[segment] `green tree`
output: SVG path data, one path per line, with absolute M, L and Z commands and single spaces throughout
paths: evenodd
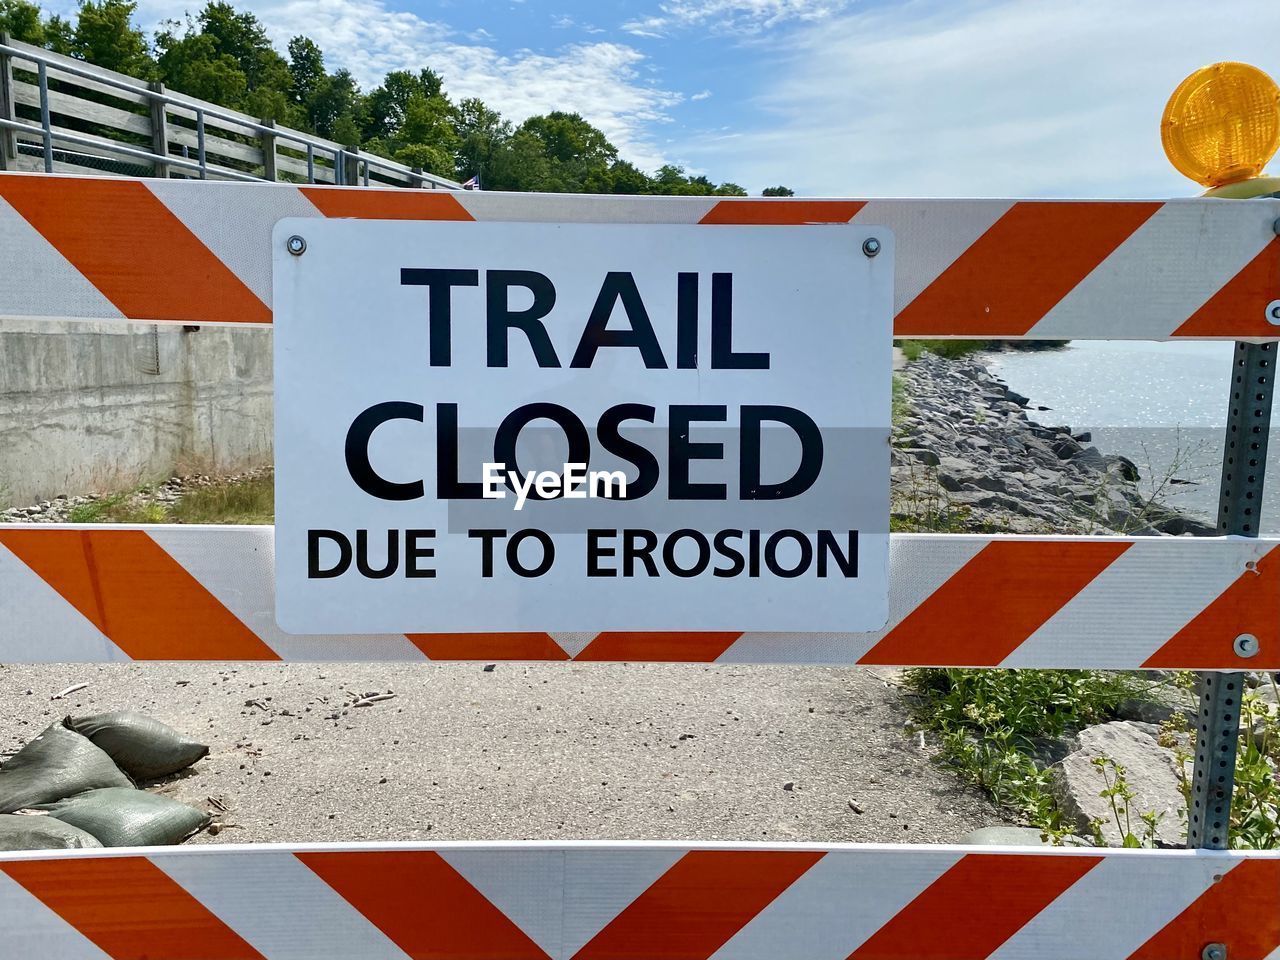
M 70 54 L 95 65 L 143 79 L 150 79 L 155 74 L 155 63 L 151 56 L 145 34 L 132 23 L 137 4 L 131 0 L 84 0 L 80 4 L 73 33 L 70 39 Z
M 360 122 L 364 108 L 364 100 L 352 75 L 346 70 L 339 70 L 320 79 L 305 106 L 308 124 L 320 135 L 347 145 L 357 143 L 361 141 Z
M 26 0 L 0 0 L 0 31 L 7 32 L 14 40 L 40 46 L 46 45 L 46 32 L 39 6 Z
M 417 74 L 404 70 L 391 71 L 384 78 L 383 84 L 371 91 L 368 96 L 365 134 L 367 138 L 394 138 L 407 119 L 410 102 L 415 98 L 444 100 L 441 77 L 429 68 L 422 68 Z
M 53 52 L 65 55 L 71 55 L 73 51 L 74 29 L 74 24 L 68 19 L 55 15 L 49 18 L 44 25 L 45 40 L 44 45 Z
M 360 127 L 351 113 L 344 113 L 338 117 L 333 126 L 330 136 L 333 140 L 345 146 L 351 146 L 358 145 L 360 141 Z
M 323 53 L 315 42 L 304 36 L 296 36 L 289 41 L 288 48 L 292 99 L 299 105 L 305 107 L 326 76 Z
M 455 166 L 453 156 L 443 149 L 429 144 L 413 143 L 401 147 L 393 153 L 392 159 L 412 168 L 420 168 L 425 172 L 448 178 L 455 177 Z
M 619 160 L 614 163 L 610 169 L 611 193 L 637 195 L 653 193 L 653 182 L 651 178 L 629 161 Z
M 292 79 L 287 63 L 272 46 L 264 27 L 252 12 L 238 13 L 230 3 L 210 0 L 198 16 L 200 32 L 213 40 L 217 54 L 233 57 L 246 77 L 249 90 L 265 88 L 288 93 Z
M 556 192 L 606 192 L 610 190 L 609 169 L 617 159 L 617 151 L 602 132 L 583 119 L 579 114 L 555 111 L 548 114 L 529 118 L 517 130 L 541 144 L 541 151 L 546 160 L 546 175 L 541 190 Z
M 761 194 L 762 197 L 791 197 L 795 195 L 795 191 L 785 186 L 766 187 Z
M 455 157 L 455 165 L 459 176 L 465 179 L 473 175 L 479 175 L 483 185 L 487 185 L 495 154 L 502 149 L 512 135 L 512 125 L 477 98 L 467 98 L 460 102 L 454 109 L 454 124 L 458 137 L 458 146 Z
M 289 118 L 289 99 L 293 79 L 287 62 L 272 48 L 264 27 L 252 13 L 239 13 L 228 3 L 211 0 L 194 20 L 188 19 L 184 27 L 172 21 L 155 37 L 160 73 L 169 85 L 187 94 L 270 119 L 285 120 Z
M 215 39 L 201 33 L 189 22 L 185 33 L 179 34 L 180 24 L 171 21 L 156 36 L 157 58 L 160 74 L 168 86 L 187 95 L 232 108 L 240 108 L 248 90 L 248 80 L 235 58 L 228 54 L 219 54 Z
M 492 154 L 486 189 L 506 190 L 525 192 L 542 192 L 552 189 L 551 163 L 542 140 L 521 127 Z

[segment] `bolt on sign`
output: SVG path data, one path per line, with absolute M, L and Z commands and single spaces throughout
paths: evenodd
M 274 231 L 277 619 L 285 631 L 305 633 L 677 630 L 863 631 L 883 628 L 887 618 L 888 505 L 893 237 L 887 230 L 854 225 L 736 226 L 327 220 L 283 220 Z

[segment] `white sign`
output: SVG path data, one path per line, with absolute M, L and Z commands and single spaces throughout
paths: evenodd
M 429 222 L 296 219 L 282 221 L 274 231 L 277 618 L 283 630 L 304 633 L 539 631 L 857 631 L 883 628 L 887 618 L 888 498 L 893 240 L 888 230 L 850 225 L 758 226 Z M 864 242 L 875 237 L 879 253 L 864 253 Z

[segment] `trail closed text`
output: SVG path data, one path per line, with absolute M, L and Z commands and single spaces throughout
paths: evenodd
M 878 630 L 887 618 L 888 442 L 892 237 L 879 229 L 880 255 L 867 258 L 861 246 L 875 228 L 298 220 L 279 223 L 275 236 L 277 537 L 277 617 L 284 630 L 300 633 L 650 630 Z M 284 240 L 297 233 L 307 240 L 303 255 L 289 254 Z

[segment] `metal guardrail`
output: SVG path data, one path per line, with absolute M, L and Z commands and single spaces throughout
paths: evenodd
M 53 172 L 94 172 L 169 177 L 182 170 L 191 178 L 245 181 L 277 181 L 460 190 L 460 184 L 338 143 L 166 90 L 161 83 L 151 84 L 13 40 L 0 31 L 0 169 Z

